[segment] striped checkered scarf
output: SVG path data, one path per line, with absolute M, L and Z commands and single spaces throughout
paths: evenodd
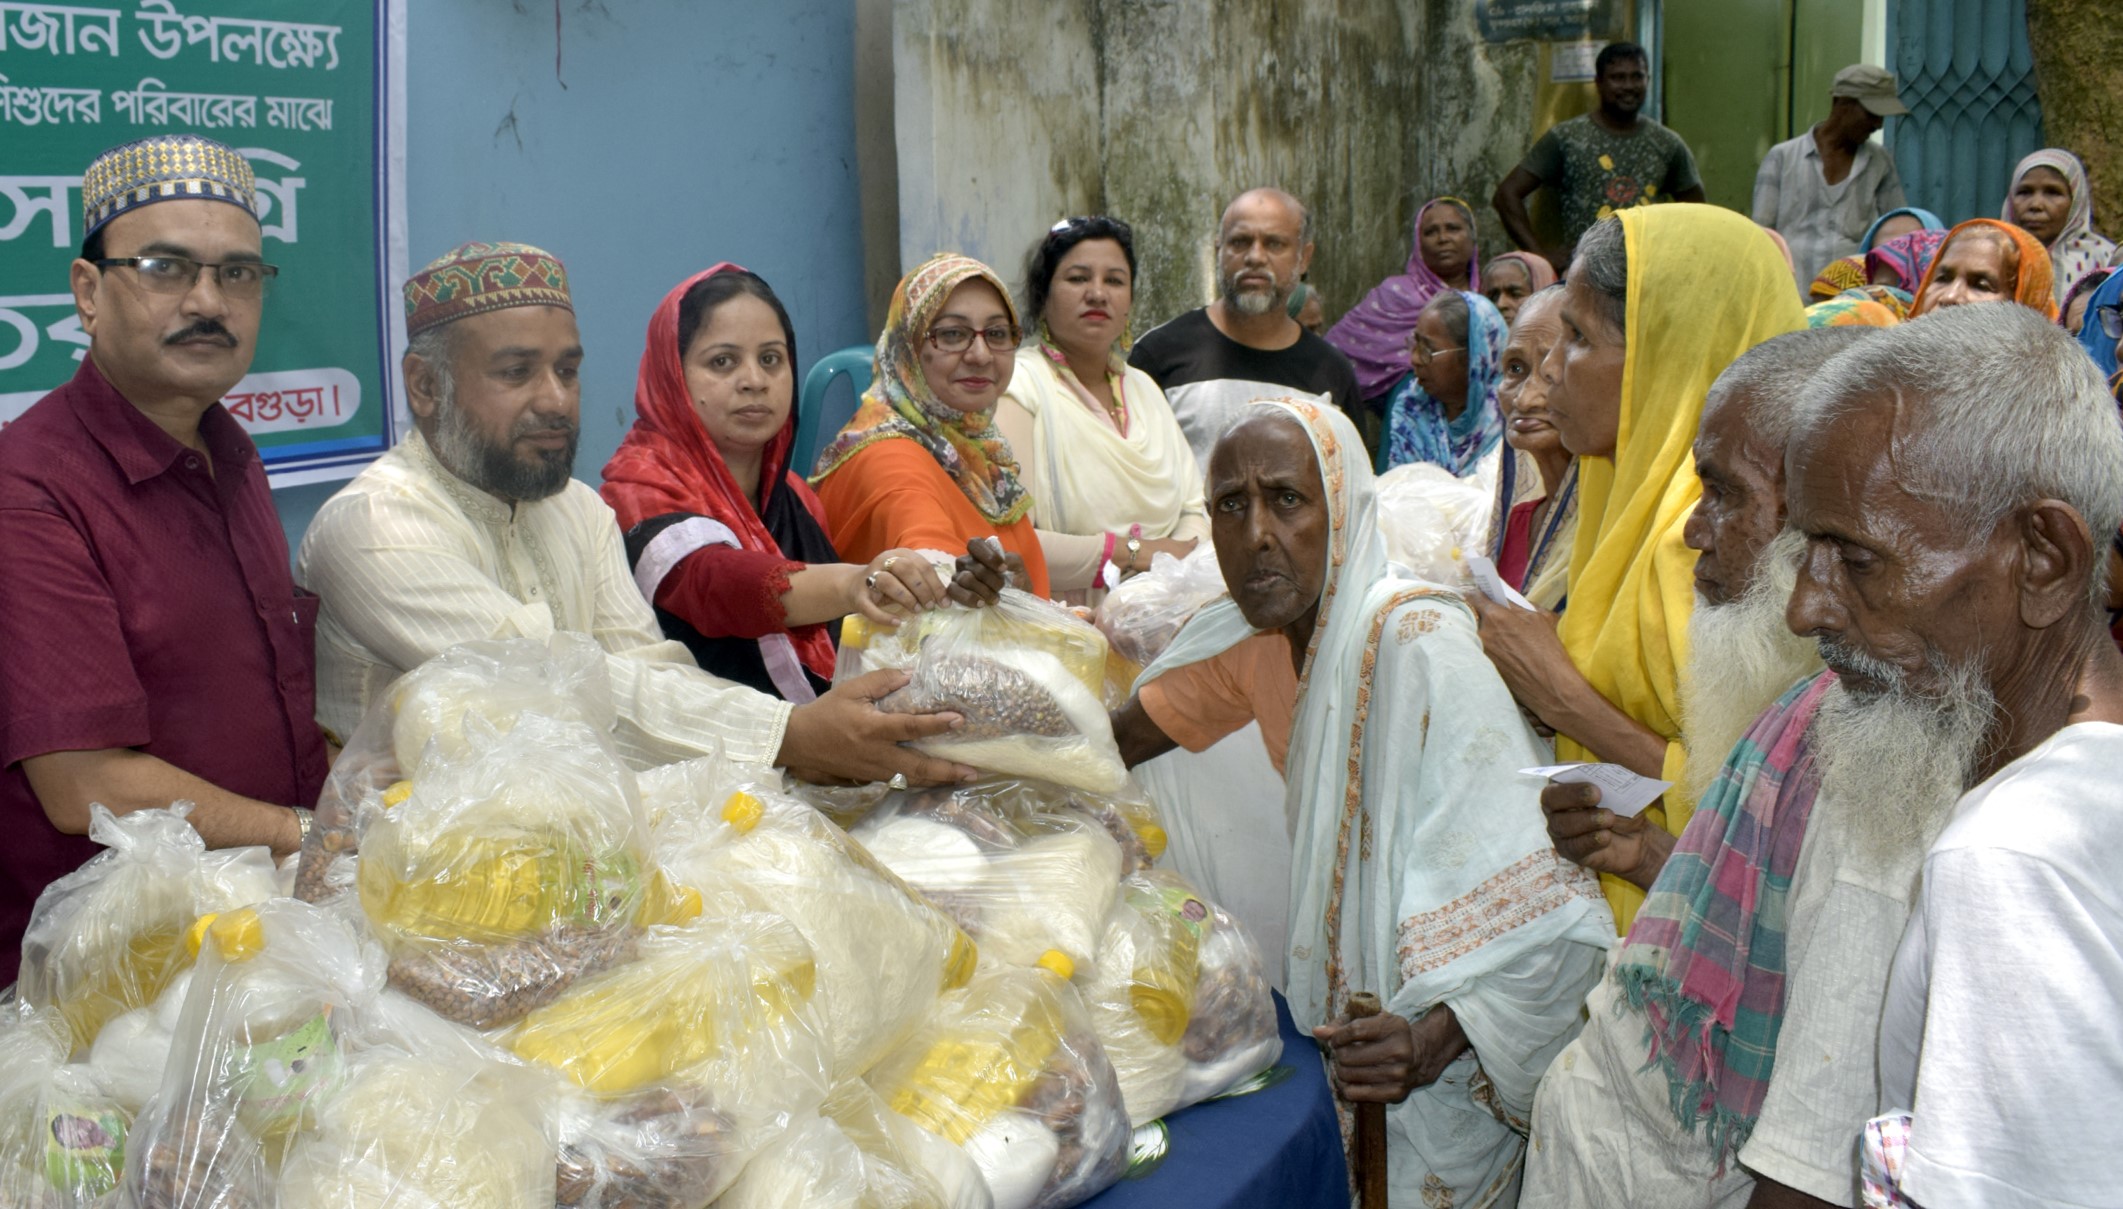
M 1784 1008 L 1789 891 L 1819 781 L 1805 735 L 1834 674 L 1825 671 L 1789 690 L 1753 724 L 1728 757 L 1650 890 L 1622 946 L 1615 973 L 1630 1005 L 1647 1016 L 1648 1062 L 1660 1063 L 1669 1082 L 1670 1106 L 1684 1129 L 1702 1128 L 1721 1166 L 1746 1142 L 1766 1095 Z

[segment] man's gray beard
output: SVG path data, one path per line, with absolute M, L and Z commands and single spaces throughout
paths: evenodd
M 1698 598 L 1689 624 L 1690 650 L 1688 672 L 1682 683 L 1683 728 L 1689 755 L 1686 776 L 1688 791 L 1698 800 L 1710 787 L 1731 750 L 1763 712 L 1797 681 L 1820 670 L 1821 664 L 1813 643 L 1791 633 L 1785 622 L 1786 605 L 1796 583 L 1797 559 L 1804 546 L 1803 537 L 1788 529 L 1777 536 L 1758 557 L 1748 588 L 1736 599 L 1717 606 Z
M 462 409 L 450 401 L 441 401 L 433 443 L 436 456 L 449 470 L 468 483 L 499 498 L 519 502 L 537 501 L 557 494 L 568 484 L 579 441 L 579 428 L 568 424 L 570 438 L 564 450 L 540 453 L 536 462 L 527 463 L 516 456 L 510 443 L 491 444 L 473 427 Z M 512 438 L 560 425 L 537 424 L 528 417 L 511 431 Z
M 1264 269 L 1271 282 L 1271 288 L 1264 292 L 1241 293 L 1238 289 L 1237 274 L 1219 270 L 1219 290 L 1227 306 L 1248 317 L 1256 317 L 1286 308 L 1290 289 L 1273 270 Z
M 1833 816 L 1825 820 L 1851 847 L 1887 868 L 1914 867 L 1968 787 L 1997 713 L 1997 700 L 1975 665 L 1952 666 L 1934 655 L 1930 671 L 1945 687 L 1935 693 L 1915 691 L 1902 669 L 1823 638 L 1822 656 L 1888 687 L 1877 693 L 1855 693 L 1840 681 L 1824 695 L 1808 736 L 1820 776 L 1820 800 Z

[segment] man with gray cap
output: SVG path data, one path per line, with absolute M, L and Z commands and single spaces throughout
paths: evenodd
M 1862 64 L 1845 68 L 1833 78 L 1831 114 L 1803 134 L 1772 147 L 1758 169 L 1751 212 L 1755 222 L 1779 232 L 1790 248 L 1797 285 L 1803 293 L 1821 269 L 1836 259 L 1859 252 L 1861 238 L 1878 217 L 1907 203 L 1893 158 L 1870 140 L 1886 118 L 1910 113 L 1897 96 L 1895 76 L 1882 68 Z

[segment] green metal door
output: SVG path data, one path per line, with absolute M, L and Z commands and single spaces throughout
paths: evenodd
M 1907 117 L 1888 120 L 1885 133 L 1912 203 L 1933 210 L 1950 222 L 1998 216 L 2014 165 L 2024 155 L 2045 146 L 2027 33 L 2025 0 L 1895 0 L 1890 6 L 1889 41 L 1902 99 L 1913 112 Z

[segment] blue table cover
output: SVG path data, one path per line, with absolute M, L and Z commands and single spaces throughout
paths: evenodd
M 1255 1093 L 1193 1106 L 1166 1117 L 1170 1151 L 1161 1165 L 1140 1179 L 1126 1180 L 1083 1204 L 1096 1209 L 1219 1209 L 1229 1206 L 1273 1206 L 1294 1209 L 1348 1209 L 1351 1203 L 1346 1166 L 1327 1077 L 1314 1040 L 1296 1029 L 1282 995 L 1274 995 L 1285 1048 L 1280 1062 L 1294 1073 L 1274 1086 Z

